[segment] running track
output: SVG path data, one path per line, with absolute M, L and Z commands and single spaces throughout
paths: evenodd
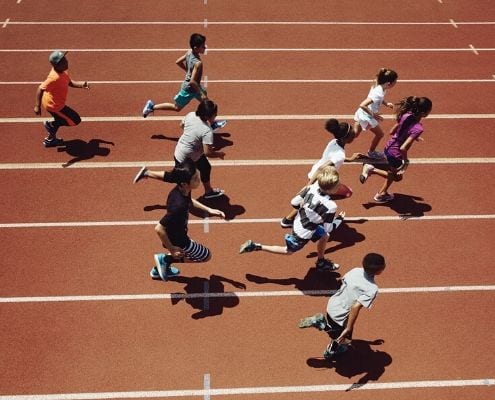
M 495 234 L 493 195 L 495 68 L 495 14 L 491 0 L 430 0 L 362 3 L 317 1 L 233 2 L 222 0 L 114 2 L 108 7 L 95 0 L 58 2 L 61 11 L 55 16 L 48 0 L 3 0 L 0 13 L 1 91 L 0 116 L 3 150 L 0 160 L 2 203 L 0 210 L 0 399 L 83 399 L 146 398 L 325 399 L 336 395 L 352 399 L 490 399 L 495 397 L 494 343 L 492 339 L 495 280 L 492 245 Z M 274 244 L 282 240 L 279 218 L 288 211 L 288 201 L 304 182 L 309 165 L 320 156 L 328 138 L 321 126 L 330 115 L 349 121 L 379 67 L 388 66 L 399 71 L 400 83 L 387 94 L 391 102 L 411 94 L 431 97 L 435 109 L 425 121 L 425 141 L 413 145 L 411 166 L 404 181 L 392 187 L 398 199 L 389 205 L 377 205 L 370 200 L 381 182 L 373 177 L 363 186 L 358 183 L 360 164 L 347 164 L 341 171 L 342 180 L 354 188 L 354 197 L 338 203 L 349 219 L 328 246 L 329 257 L 342 264 L 342 274 L 358 263 L 367 251 L 385 253 L 389 266 L 378 282 L 382 291 L 372 311 L 361 313 L 356 329 L 356 351 L 332 367 L 320 358 L 327 338 L 315 331 L 296 329 L 300 318 L 325 309 L 329 290 L 336 289 L 336 274 L 317 275 L 312 267 L 315 255 L 311 246 L 288 259 L 266 254 L 238 255 L 238 245 L 248 238 Z M 226 152 L 225 160 L 214 160 L 213 183 L 225 189 L 228 197 L 211 204 L 226 210 L 228 221 L 191 216 L 190 235 L 211 247 L 215 258 L 205 265 L 182 265 L 182 276 L 175 282 L 162 283 L 149 280 L 148 271 L 159 248 L 152 226 L 163 214 L 168 188 L 156 182 L 130 183 L 139 166 L 146 164 L 160 169 L 170 166 L 181 115 L 161 113 L 144 120 L 139 116 L 145 99 L 170 100 L 183 76 L 173 62 L 183 52 L 193 30 L 208 36 L 205 77 L 210 95 L 230 121 L 216 143 Z M 48 74 L 47 56 L 53 48 L 68 49 L 72 78 L 91 82 L 91 91 L 69 90 L 69 103 L 84 117 L 81 126 L 60 130 L 68 145 L 65 151 L 43 149 L 41 119 L 32 113 L 36 85 Z M 348 153 L 364 150 L 370 137 L 367 133 L 347 148 Z M 382 123 L 386 130 L 392 125 L 391 115 Z

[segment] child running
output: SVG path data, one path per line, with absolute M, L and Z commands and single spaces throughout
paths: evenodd
M 298 210 L 294 222 L 292 233 L 285 235 L 285 246 L 271 245 L 265 245 L 249 240 L 242 244 L 239 252 L 242 253 L 262 250 L 272 253 L 290 255 L 302 249 L 310 241 L 317 242 L 317 252 L 316 271 L 333 271 L 339 268 L 338 264 L 324 258 L 324 254 L 329 235 L 334 230 L 342 223 L 345 213 L 341 212 L 336 218 L 337 206 L 330 196 L 338 189 L 339 181 L 339 174 L 334 166 L 326 166 L 319 171 L 316 177 L 316 182 L 306 187 L 292 199 L 291 204 Z
M 325 125 L 325 129 L 334 135 L 335 139 L 331 140 L 326 147 L 322 155 L 321 159 L 314 164 L 310 172 L 308 173 L 309 185 L 315 182 L 318 171 L 322 168 L 328 165 L 333 165 L 338 171 L 345 161 L 350 161 L 350 159 L 346 158 L 344 148 L 347 143 L 351 143 L 354 139 L 355 135 L 354 131 L 350 124 L 346 123 L 339 123 L 339 121 L 335 119 L 329 119 Z M 339 183 L 338 187 L 332 197 L 342 197 L 347 198 L 352 196 L 352 189 L 340 182 Z M 297 210 L 294 210 L 281 220 L 281 226 L 284 228 L 292 227 Z
M 34 110 L 35 115 L 41 115 L 41 105 L 53 116 L 54 120 L 44 122 L 44 127 L 47 133 L 47 135 L 43 141 L 43 145 L 48 148 L 63 145 L 63 139 L 56 136 L 58 129 L 62 126 L 77 126 L 81 121 L 79 114 L 74 110 L 66 105 L 66 100 L 68 92 L 68 87 L 89 89 L 90 87 L 87 81 L 72 81 L 68 73 L 68 61 L 66 57 L 67 51 L 56 50 L 50 54 L 49 59 L 52 68 L 46 80 L 37 88 Z
M 386 102 L 384 98 L 387 90 L 392 88 L 396 83 L 399 75 L 394 71 L 383 67 L 376 76 L 374 83 L 369 92 L 367 97 L 359 106 L 354 117 L 355 122 L 354 127 L 357 138 L 363 130 L 371 130 L 375 135 L 370 145 L 367 156 L 373 159 L 383 159 L 383 153 L 375 150 L 384 135 L 384 133 L 379 124 L 383 119 L 378 110 L 382 104 L 392 109 L 395 104 Z
M 213 147 L 214 139 L 213 132 L 210 125 L 216 117 L 217 113 L 217 105 L 210 100 L 202 100 L 198 106 L 196 112 L 191 112 L 186 115 L 181 124 L 183 129 L 183 133 L 179 139 L 174 152 L 174 159 L 177 166 L 188 158 L 192 159 L 200 173 L 205 192 L 203 197 L 207 199 L 217 197 L 224 195 L 224 191 L 218 188 L 212 188 L 210 181 L 211 171 L 211 165 L 207 157 L 223 157 L 224 153 L 216 151 Z M 144 178 L 162 179 L 163 171 L 149 171 L 143 166 L 134 179 L 134 184 Z
M 198 33 L 193 33 L 190 38 L 189 44 L 191 48 L 185 54 L 176 60 L 177 65 L 186 72 L 185 79 L 181 86 L 180 90 L 174 98 L 174 103 L 166 103 L 156 104 L 151 100 L 147 101 L 143 109 L 143 117 L 145 118 L 151 113 L 157 110 L 180 111 L 194 98 L 200 101 L 208 99 L 206 90 L 201 84 L 203 69 L 203 63 L 200 56 L 205 53 L 206 47 L 206 37 Z M 212 128 L 215 131 L 225 126 L 228 121 L 222 120 L 213 123 Z
M 321 331 L 325 331 L 332 338 L 323 355 L 327 359 L 331 359 L 338 355 L 343 353 L 348 350 L 348 346 L 351 344 L 354 327 L 360 311 L 364 307 L 370 309 L 378 293 L 378 287 L 375 281 L 375 276 L 380 275 L 385 268 L 385 260 L 382 255 L 375 253 L 369 253 L 363 258 L 362 267 L 357 267 L 346 273 L 341 280 L 341 286 L 337 292 L 331 296 L 328 302 L 327 307 L 326 318 L 322 313 L 302 319 L 299 324 L 300 328 L 314 327 Z
M 419 97 L 411 96 L 405 98 L 397 104 L 396 123 L 391 130 L 391 137 L 385 145 L 384 153 L 388 162 L 388 170 L 379 169 L 370 164 L 364 164 L 360 178 L 360 182 L 364 183 L 372 173 L 387 179 L 382 187 L 374 197 L 374 200 L 379 203 L 387 202 L 394 199 L 394 195 L 389 193 L 388 190 L 394 181 L 397 182 L 402 180 L 403 175 L 409 164 L 408 152 L 414 141 L 419 140 L 420 136 L 423 132 L 422 118 L 426 118 L 432 110 L 432 104 L 431 100 L 425 97 Z
M 168 211 L 155 228 L 164 248 L 168 249 L 169 254 L 158 253 L 154 255 L 156 266 L 151 269 L 150 276 L 154 279 L 160 279 L 164 281 L 171 277 L 179 275 L 179 269 L 171 265 L 172 261 L 183 262 L 205 262 L 211 259 L 211 253 L 209 249 L 201 244 L 194 241 L 187 234 L 189 209 L 193 206 L 212 215 L 225 218 L 224 213 L 220 210 L 209 208 L 191 197 L 191 190 L 199 187 L 199 177 L 194 164 L 191 159 L 186 159 L 183 163 L 179 164 L 170 172 L 163 172 L 163 181 L 177 184 L 168 195 L 166 207 Z

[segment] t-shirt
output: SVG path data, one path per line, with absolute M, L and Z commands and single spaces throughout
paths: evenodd
M 186 158 L 190 158 L 195 162 L 204 154 L 203 145 L 212 145 L 214 140 L 214 135 L 212 130 L 208 123 L 203 121 L 193 112 L 189 112 L 183 120 L 184 129 L 183 133 L 179 139 L 175 149 L 174 156 L 179 162 L 183 162 Z
M 190 87 L 190 81 L 192 76 L 192 72 L 195 64 L 200 61 L 200 58 L 193 54 L 192 50 L 189 50 L 186 56 L 185 62 L 186 66 L 186 74 L 184 82 L 182 84 L 181 89 L 190 92 L 194 90 Z M 202 71 L 200 71 L 198 76 L 197 74 L 197 79 L 198 85 L 201 81 L 202 77 Z
M 381 85 L 377 85 L 377 86 L 371 88 L 367 97 L 368 98 L 372 100 L 372 103 L 367 107 L 374 113 L 378 113 L 379 109 L 382 104 L 383 103 L 386 92 Z
M 327 233 L 331 232 L 334 228 L 333 223 L 337 207 L 336 203 L 326 194 L 321 191 L 317 181 L 300 192 L 300 193 L 291 200 L 291 204 L 299 210 L 295 218 L 293 228 L 293 233 L 301 239 L 310 239 L 313 235 L 319 225 L 322 225 Z
M 398 126 L 395 132 L 385 145 L 385 149 L 389 155 L 397 158 L 402 159 L 402 155 L 400 151 L 400 148 L 409 137 L 416 139 L 422 134 L 423 130 L 423 125 L 418 121 L 415 118 L 411 113 L 404 113 L 401 117 L 398 123 Z
M 39 87 L 44 90 L 42 98 L 42 106 L 48 111 L 59 111 L 65 106 L 68 90 L 68 86 L 71 80 L 67 70 L 59 73 L 52 68 L 47 78 Z
M 181 191 L 177 185 L 169 194 L 166 202 L 167 211 L 166 215 L 160 220 L 160 224 L 165 227 L 166 232 L 173 245 L 184 248 L 187 244 L 187 229 L 190 208 L 192 205 L 191 194 L 185 196 Z
M 329 161 L 331 161 L 337 170 L 341 167 L 345 160 L 345 153 L 344 149 L 338 143 L 337 139 L 334 139 L 329 142 L 324 151 L 320 160 L 316 162 L 313 166 L 311 170 L 308 174 L 308 178 L 310 179 L 320 166 L 324 164 Z
M 374 281 L 374 277 L 366 273 L 364 268 L 358 267 L 346 273 L 342 279 L 342 284 L 338 291 L 330 298 L 327 307 L 327 312 L 335 322 L 343 327 L 349 315 L 352 306 L 357 301 L 367 308 L 371 307 L 378 293 L 378 287 Z

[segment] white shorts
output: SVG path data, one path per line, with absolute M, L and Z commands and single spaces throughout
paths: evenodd
M 358 108 L 354 116 L 354 121 L 358 122 L 363 130 L 366 130 L 371 128 L 375 128 L 379 123 L 376 119 L 372 117 L 367 113 L 360 108 Z

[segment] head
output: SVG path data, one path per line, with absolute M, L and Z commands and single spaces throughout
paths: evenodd
M 384 257 L 382 255 L 375 253 L 367 253 L 364 258 L 362 264 L 365 272 L 372 276 L 381 274 L 386 266 Z
M 189 45 L 190 43 L 190 47 L 194 52 L 202 54 L 205 52 L 206 46 L 206 37 L 198 33 L 193 33 L 190 38 Z
M 398 122 L 405 113 L 409 112 L 418 120 L 419 120 L 428 116 L 432 109 L 432 102 L 429 98 L 425 97 L 408 96 L 408 97 L 403 98 L 400 102 L 396 104 L 396 118 Z
M 68 52 L 69 51 L 64 51 L 56 50 L 51 53 L 49 57 L 49 61 L 53 67 L 57 72 L 62 72 L 68 69 L 68 62 L 65 56 Z
M 209 100 L 202 100 L 199 104 L 195 113 L 200 119 L 204 121 L 204 122 L 209 121 L 210 123 L 214 121 L 217 115 L 218 110 L 217 106 L 213 101 Z
M 320 170 L 317 176 L 317 181 L 319 186 L 322 191 L 329 195 L 333 193 L 337 190 L 339 182 L 339 174 L 336 168 L 332 166 L 327 166 Z
M 376 76 L 376 83 L 379 85 L 383 85 L 387 88 L 390 88 L 394 86 L 397 81 L 398 77 L 398 74 L 394 71 L 390 69 L 386 68 L 381 68 L 377 75 Z
M 194 163 L 191 159 L 187 158 L 173 169 L 169 175 L 168 173 L 166 181 L 171 183 L 175 183 L 179 186 L 189 191 L 198 187 L 200 183 L 199 176 Z
M 339 124 L 339 121 L 335 119 L 329 119 L 325 125 L 325 129 L 329 132 L 333 134 L 335 138 L 339 140 L 342 143 L 350 143 L 354 140 L 355 136 L 355 132 L 353 128 L 350 124 L 344 122 Z

